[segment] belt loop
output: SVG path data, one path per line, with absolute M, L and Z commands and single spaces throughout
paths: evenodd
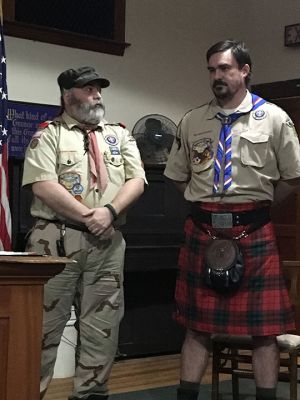
M 64 240 L 65 234 L 66 234 L 66 230 L 65 223 L 61 223 L 60 230 L 60 237 L 56 242 L 57 252 L 58 256 L 63 257 L 67 256 L 66 255 Z
M 60 237 L 63 238 L 64 238 L 64 237 L 66 233 L 66 227 L 65 223 L 63 223 L 61 224 L 60 233 Z

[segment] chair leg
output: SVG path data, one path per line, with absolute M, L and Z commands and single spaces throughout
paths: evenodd
M 298 361 L 298 351 L 294 351 L 289 353 L 290 361 L 289 373 L 290 375 L 290 400 L 297 400 L 297 387 L 298 379 L 297 375 Z
M 233 400 L 239 400 L 239 377 L 233 371 L 232 373 L 232 390 Z M 237 359 L 233 358 L 231 362 L 231 367 L 232 371 L 237 370 L 238 368 L 238 363 Z M 238 354 L 238 350 L 236 349 L 231 349 L 231 351 L 232 355 L 237 356 Z
M 212 358 L 213 356 L 212 365 L 212 387 L 211 400 L 218 400 L 219 398 L 219 371 L 221 360 L 221 352 L 222 348 L 218 344 L 213 342 L 213 347 Z

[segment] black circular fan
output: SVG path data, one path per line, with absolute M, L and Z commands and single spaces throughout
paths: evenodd
M 163 115 L 155 114 L 151 114 L 141 118 L 141 119 L 136 122 L 132 132 L 137 142 L 138 147 L 140 151 L 142 160 L 145 165 L 152 165 L 165 164 L 168 158 L 172 144 L 176 134 L 177 126 L 173 121 Z

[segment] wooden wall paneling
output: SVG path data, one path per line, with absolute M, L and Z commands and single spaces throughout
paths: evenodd
M 63 270 L 65 264 L 71 261 L 67 259 L 37 256 L 30 257 L 6 256 L 0 255 L 0 400 L 38 400 L 40 396 L 39 391 L 41 347 L 42 333 L 43 293 L 43 286 L 47 280 Z
M 275 227 L 280 254 L 282 259 L 287 260 L 300 260 L 300 189 L 296 193 L 289 197 L 278 212 L 272 216 Z M 251 87 L 253 92 L 270 101 L 276 104 L 288 113 L 295 125 L 299 137 L 300 135 L 300 79 L 295 79 L 293 80 L 254 85 Z
M 20 386 L 22 389 L 22 396 L 27 399 L 38 399 L 39 393 L 39 387 L 36 383 L 36 377 L 40 375 L 40 366 L 41 344 L 39 339 L 42 335 L 42 327 L 41 323 L 42 319 L 43 289 L 43 285 L 37 286 L 18 285 L 11 288 L 10 305 L 8 310 L 9 322 L 9 358 L 7 370 L 7 399 L 14 399 L 17 397 L 16 392 L 20 397 Z M 16 386 L 16 376 L 18 383 Z
M 0 317 L 0 345 L 1 351 L 0 366 L 0 399 L 6 399 L 7 397 L 6 373 L 7 369 L 8 353 L 8 337 L 9 323 L 9 319 Z

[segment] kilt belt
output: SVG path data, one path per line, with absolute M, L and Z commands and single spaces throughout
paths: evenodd
M 194 206 L 193 204 L 191 211 L 191 218 L 193 222 L 197 227 L 201 228 L 201 224 L 206 224 L 218 229 L 231 228 L 235 226 L 244 226 L 251 225 L 247 231 L 247 233 L 253 232 L 255 230 L 270 222 L 271 219 L 270 214 L 270 206 L 245 211 L 235 212 L 213 212 L 199 208 L 199 206 Z

